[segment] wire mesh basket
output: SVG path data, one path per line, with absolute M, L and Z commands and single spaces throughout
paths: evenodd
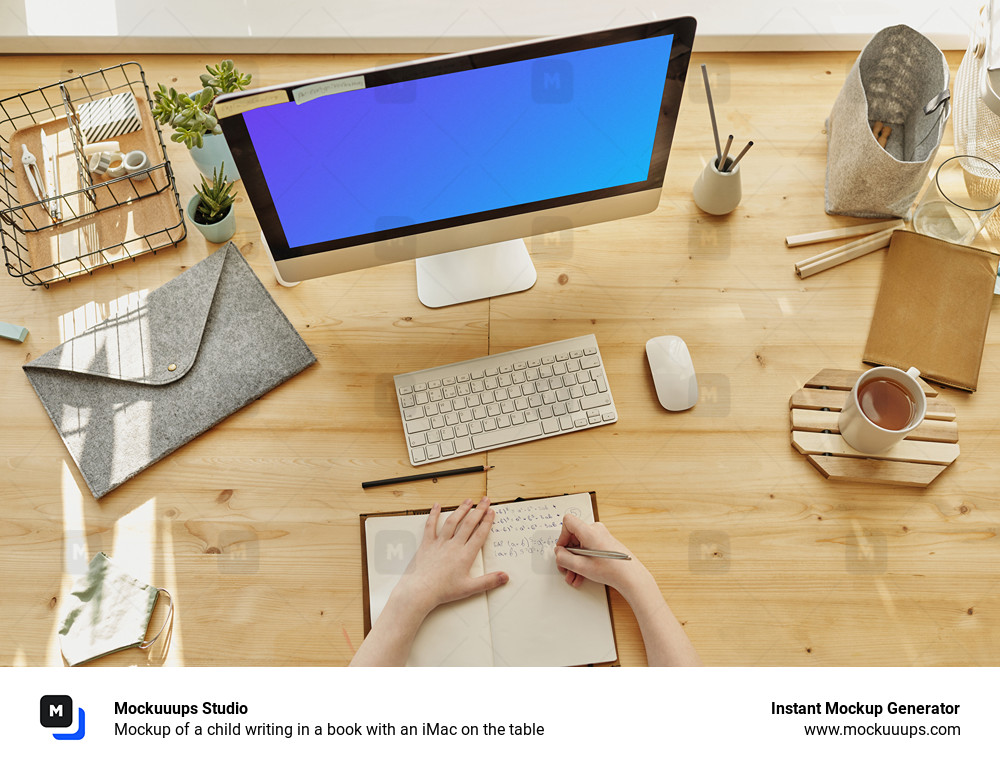
M 8 272 L 30 286 L 48 285 L 179 243 L 187 234 L 174 176 L 159 129 L 149 110 L 151 98 L 140 64 L 129 62 L 78 76 L 0 100 L 0 243 Z M 149 167 L 115 178 L 96 181 L 87 164 L 78 113 L 81 105 L 121 93 L 132 93 L 142 121 L 141 129 L 118 137 L 122 150 L 141 149 L 149 159 Z M 21 159 L 27 151 L 40 159 L 50 149 L 58 186 L 37 198 L 31 188 Z

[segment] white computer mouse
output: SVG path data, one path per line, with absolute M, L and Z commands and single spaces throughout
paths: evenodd
M 668 335 L 653 338 L 646 342 L 646 353 L 659 401 L 663 408 L 672 411 L 682 411 L 693 407 L 698 399 L 698 386 L 695 371 L 687 345 L 680 337 Z

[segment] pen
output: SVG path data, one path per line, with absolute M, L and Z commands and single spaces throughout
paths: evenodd
M 372 481 L 367 481 L 362 483 L 363 489 L 413 481 L 425 479 L 430 479 L 481 472 L 494 468 L 493 466 L 486 467 L 482 466 L 473 466 L 456 469 L 390 478 Z
M 578 555 L 588 556 L 598 558 L 602 558 L 626 560 L 631 560 L 630 556 L 621 552 L 598 550 L 592 550 L 577 548 L 571 548 L 567 547 L 567 551 L 571 552 Z
M 715 114 L 714 105 L 706 65 L 702 63 L 701 67 L 709 106 L 717 156 L 720 157 L 720 162 L 722 162 L 721 158 L 722 154 Z

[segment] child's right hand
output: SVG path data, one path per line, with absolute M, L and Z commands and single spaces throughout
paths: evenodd
M 562 531 L 556 544 L 556 561 L 560 572 L 565 574 L 567 583 L 577 588 L 587 579 L 611 586 L 628 598 L 631 592 L 648 573 L 644 565 L 599 522 L 589 524 L 572 515 L 565 515 L 563 519 Z M 574 554 L 568 551 L 566 547 L 618 551 L 631 555 L 632 560 L 607 559 Z

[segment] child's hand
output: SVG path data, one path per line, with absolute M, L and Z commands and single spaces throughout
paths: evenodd
M 469 570 L 477 554 L 482 548 L 494 518 L 489 499 L 485 497 L 476 506 L 468 499 L 451 513 L 438 531 L 441 509 L 440 504 L 434 505 L 427 519 L 422 540 L 408 568 L 397 587 L 407 598 L 424 607 L 428 612 L 441 604 L 461 599 L 505 584 L 509 579 L 507 574 L 499 571 L 476 577 L 470 575 Z

